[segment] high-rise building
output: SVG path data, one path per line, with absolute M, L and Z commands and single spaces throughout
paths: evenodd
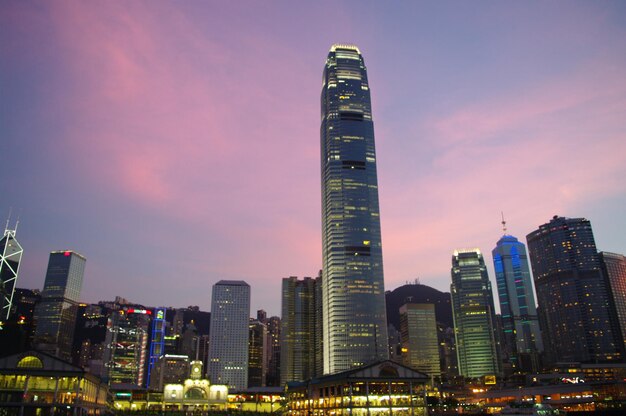
M 501 371 L 499 353 L 496 342 L 495 331 L 495 315 L 492 290 L 484 260 L 480 250 L 476 249 L 454 250 L 452 261 L 451 273 L 452 277 L 451 292 L 453 316 L 454 321 L 459 374 L 468 378 L 476 378 L 487 376 L 500 375 Z
M 157 362 L 165 353 L 165 345 L 166 323 L 165 317 L 166 315 L 166 308 L 155 308 L 154 311 L 151 327 L 150 347 L 147 378 L 146 385 L 151 387 L 151 382 L 152 372 Z
M 268 350 L 267 361 L 268 359 L 267 369 L 266 386 L 280 386 L 280 370 L 281 366 L 280 362 L 281 348 L 281 317 L 273 316 L 268 318 L 266 323 L 268 331 Z
M 610 292 L 601 270 L 601 262 L 597 251 L 590 221 L 583 218 L 567 218 L 555 216 L 550 222 L 542 225 L 527 236 L 527 240 L 539 307 L 539 315 L 547 361 L 551 364 L 558 361 L 583 362 L 615 362 L 622 359 L 623 343 L 619 336 L 619 328 L 610 297 Z
M 540 370 L 539 355 L 543 350 L 543 346 L 526 250 L 525 245 L 509 234 L 503 234 L 492 251 L 501 314 L 504 339 L 504 352 L 514 371 L 535 372 Z
M 248 387 L 263 387 L 266 385 L 267 363 L 268 348 L 267 343 L 267 326 L 263 323 L 257 320 L 251 320 L 249 326 L 249 338 L 248 371 Z
M 209 353 L 209 374 L 212 384 L 224 384 L 235 390 L 243 390 L 247 389 L 248 375 L 249 318 L 250 314 L 250 287 L 245 281 L 237 281 L 224 280 L 217 282 L 213 287 L 212 296 Z
M 621 254 L 606 252 L 600 252 L 601 264 L 603 272 L 608 282 L 619 325 L 621 336 L 626 347 L 626 256 Z
M 82 286 L 86 259 L 78 253 L 70 250 L 51 252 L 48 265 L 41 301 L 36 307 L 35 312 L 36 327 L 33 344 L 35 348 L 71 362 L 72 358 L 71 353 L 79 299 Z
M 435 313 L 435 305 L 430 303 L 408 303 L 400 307 L 400 328 L 403 364 L 427 374 L 432 378 L 440 378 L 441 374 L 438 337 Z
M 11 229 L 9 229 L 9 222 L 7 221 L 3 237 L 0 241 L 0 322 L 8 320 L 11 313 L 14 293 L 18 277 L 19 268 L 23 251 L 21 246 L 15 237 L 16 235 L 17 224 Z
M 307 277 L 301 280 L 294 276 L 282 280 L 282 304 L 281 355 L 280 359 L 281 367 L 281 385 L 293 381 L 304 381 L 317 375 L 315 371 L 316 355 L 316 343 L 319 341 L 316 336 L 316 286 L 320 280 Z
M 388 358 L 388 340 L 387 336 L 381 235 L 375 148 L 369 83 L 363 58 L 357 46 L 336 44 L 331 47 L 324 69 L 321 102 L 321 149 L 323 280 L 323 367 L 326 375 L 361 366 L 367 363 Z
M 104 356 L 104 362 L 107 369 L 107 379 L 110 385 L 116 387 L 144 387 L 144 374 L 148 361 L 148 332 L 152 310 L 126 307 L 112 313 L 107 324 L 107 333 L 105 341 L 106 349 Z

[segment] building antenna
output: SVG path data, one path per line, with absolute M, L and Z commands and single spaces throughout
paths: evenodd
M 12 207 L 10 207 L 9 210 L 5 227 L 5 231 L 9 229 L 9 225 L 12 212 Z
M 502 225 L 504 234 L 506 235 L 507 228 L 506 225 L 506 221 L 505 221 L 503 212 L 501 210 L 501 215 L 502 219 L 501 223 Z

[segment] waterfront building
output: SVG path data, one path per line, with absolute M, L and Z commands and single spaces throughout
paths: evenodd
M 230 389 L 241 391 L 247 389 L 248 375 L 249 321 L 250 313 L 250 286 L 244 281 L 221 280 L 213 286 L 212 296 L 209 353 L 209 376 L 212 384 L 228 385 Z
M 479 378 L 489 376 L 498 376 L 501 372 L 499 353 L 497 348 L 495 332 L 495 315 L 492 291 L 487 271 L 482 254 L 479 249 L 463 249 L 454 251 L 452 259 L 452 276 L 451 293 L 459 374 L 467 378 Z
M 42 351 L 70 362 L 72 361 L 72 346 L 81 289 L 86 261 L 85 257 L 74 251 L 51 251 L 44 286 L 40 303 L 35 308 L 35 320 L 36 326 L 33 345 L 36 349 Z
M 542 225 L 527 236 L 528 246 L 539 308 L 540 322 L 548 363 L 565 362 L 616 362 L 622 359 L 623 345 L 615 312 L 610 296 L 610 290 L 601 270 L 601 261 L 597 251 L 590 221 L 584 218 L 567 218 L 555 216 L 549 222 Z
M 108 405 L 108 386 L 97 377 L 80 368 L 60 359 L 38 351 L 28 351 L 0 358 L 0 408 L 3 415 L 104 415 L 110 413 Z
M 330 374 L 358 367 L 371 362 L 389 358 L 385 308 L 383 266 L 375 145 L 369 82 L 363 58 L 357 46 L 336 44 L 331 47 L 324 69 L 321 102 L 321 156 L 323 268 L 322 272 L 323 312 L 323 358 L 324 374 Z
M 362 416 L 373 415 L 426 416 L 427 411 L 425 386 L 429 379 L 427 375 L 395 362 L 387 360 L 380 362 L 372 363 L 366 366 L 301 382 L 290 382 L 287 386 L 287 403 L 289 416 L 308 416 L 312 415 L 327 416 L 342 414 L 347 415 Z

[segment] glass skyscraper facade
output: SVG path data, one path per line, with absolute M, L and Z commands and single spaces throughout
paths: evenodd
M 455 250 L 453 254 L 451 274 L 452 275 L 451 294 L 459 372 L 463 377 L 476 378 L 501 374 L 501 366 L 495 335 L 496 325 L 492 290 L 487 271 L 482 254 L 479 249 L 467 249 L 465 250 Z
M 400 307 L 400 327 L 402 350 L 402 360 L 404 364 L 430 376 L 431 380 L 435 378 L 440 378 L 441 373 L 438 336 L 435 311 L 435 305 L 431 303 L 407 303 Z
M 621 254 L 606 252 L 600 252 L 601 263 L 603 271 L 609 285 L 613 302 L 619 325 L 622 339 L 626 347 L 626 256 Z
M 508 360 L 512 365 L 514 371 L 539 371 L 539 354 L 543 351 L 543 347 L 529 265 L 525 245 L 513 236 L 505 234 L 500 238 L 492 252 L 498 292 L 504 337 L 504 349 Z
M 9 229 L 7 221 L 3 237 L 0 241 L 0 322 L 8 319 L 12 310 L 13 296 L 15 291 L 23 249 L 19 243 L 15 238 L 17 225 L 13 229 Z
M 244 281 L 221 280 L 213 286 L 212 296 L 209 353 L 209 376 L 212 384 L 224 384 L 235 390 L 241 391 L 247 389 L 248 377 L 249 329 L 250 309 L 250 286 Z
M 36 348 L 67 361 L 71 361 L 71 351 L 80 295 L 82 286 L 86 259 L 78 253 L 68 250 L 51 252 L 48 265 L 41 302 L 36 306 L 35 313 L 36 328 L 33 343 Z
M 294 276 L 282 279 L 282 320 L 280 357 L 281 371 L 281 385 L 294 381 L 304 381 L 316 376 L 316 345 L 321 341 L 317 337 L 317 324 L 316 303 L 318 279 L 307 277 L 301 280 Z
M 563 362 L 616 362 L 622 359 L 623 343 L 619 336 L 619 329 L 607 282 L 604 279 L 590 221 L 584 218 L 567 218 L 555 216 L 551 221 L 541 226 L 527 236 L 528 246 L 539 306 L 539 317 L 548 363 Z
M 321 151 L 323 254 L 322 289 L 323 313 L 323 365 L 325 374 L 331 374 L 363 365 L 373 361 L 388 358 L 388 351 L 380 222 L 375 148 L 369 84 L 363 58 L 357 46 L 336 44 L 331 47 L 324 69 L 321 102 Z

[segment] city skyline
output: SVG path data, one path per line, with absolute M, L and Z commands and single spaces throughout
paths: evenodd
M 626 111 L 626 29 L 620 25 L 626 12 L 623 3 L 560 3 L 536 5 L 434 5 L 332 4 L 334 20 L 317 4 L 297 7 L 276 1 L 261 8 L 247 3 L 218 5 L 153 3 L 57 3 L 5 2 L 0 5 L 0 53 L 11 58 L 0 62 L 0 85 L 4 94 L 0 123 L 8 144 L 2 160 L 13 176 L 2 184 L 2 218 L 12 209 L 21 218 L 16 237 L 24 249 L 17 287 L 43 289 L 47 258 L 51 250 L 72 249 L 90 259 L 85 271 L 82 302 L 94 302 L 120 295 L 143 305 L 210 308 L 210 287 L 219 280 L 245 280 L 251 284 L 252 307 L 278 316 L 281 279 L 291 275 L 316 275 L 322 264 L 319 210 L 319 105 L 320 59 L 334 42 L 357 43 L 367 56 L 376 125 L 378 176 L 386 290 L 416 279 L 439 290 L 449 291 L 449 253 L 456 247 L 478 247 L 486 253 L 500 235 L 500 211 L 504 211 L 512 235 L 524 236 L 554 215 L 588 218 L 592 222 L 599 251 L 626 253 L 626 223 L 616 220 L 626 204 L 626 148 L 624 118 Z M 171 238 L 184 246 L 172 256 Z M 485 259 L 495 286 L 491 258 Z

